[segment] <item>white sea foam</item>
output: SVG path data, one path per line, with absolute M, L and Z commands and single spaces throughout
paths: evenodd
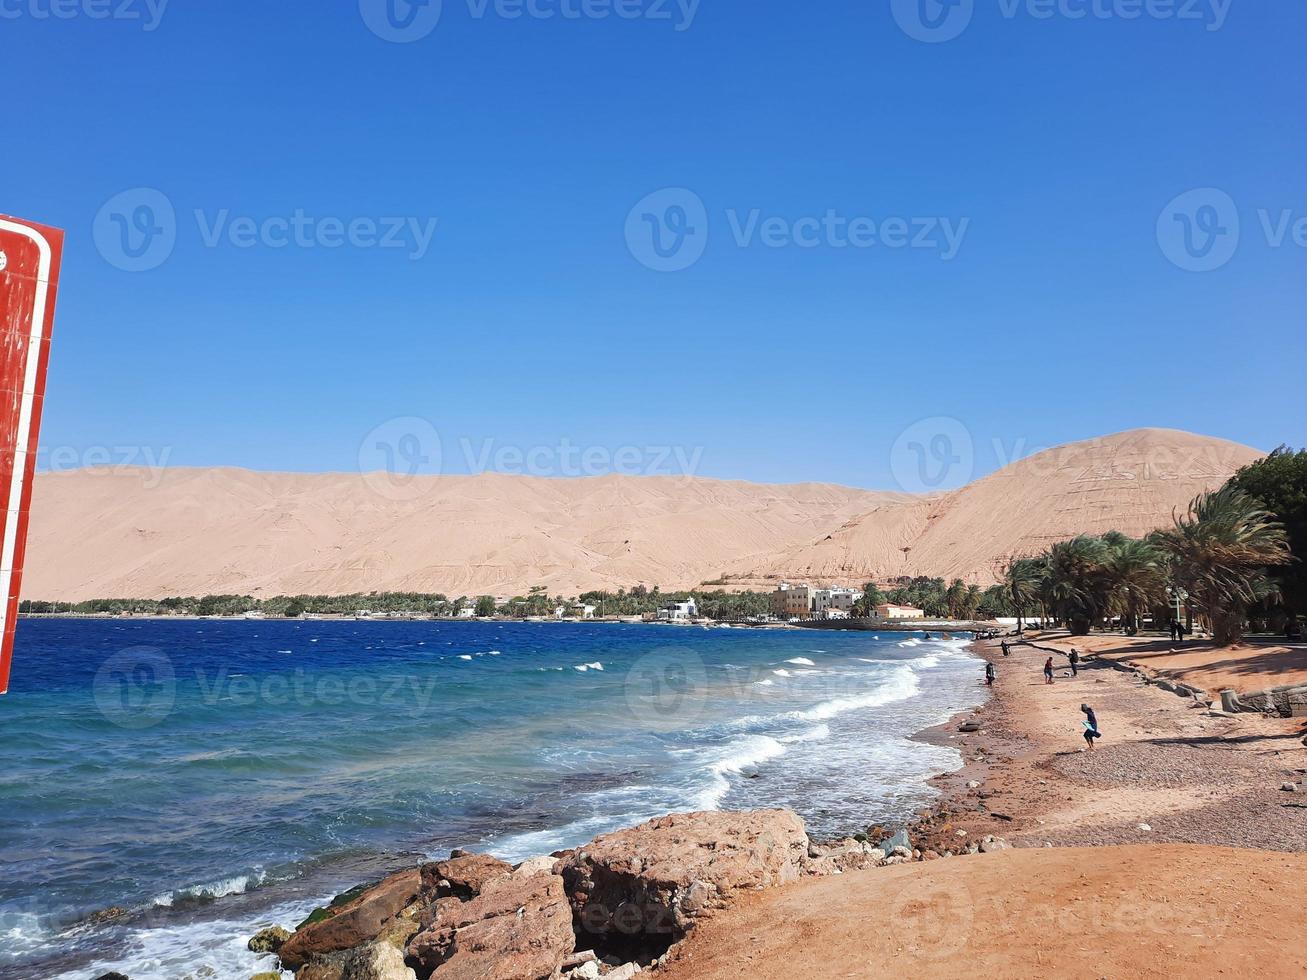
M 586 672 L 590 670 L 603 671 L 605 666 L 600 662 L 593 662 L 584 664 L 574 665 L 574 669 L 580 672 Z
M 921 645 L 923 641 L 922 639 L 913 637 L 898 643 L 897 646 L 903 648 L 909 648 Z
M 786 661 L 786 663 L 804 666 L 815 666 L 815 663 L 810 659 L 803 657 L 795 657 Z M 815 651 L 819 653 L 823 651 Z
M 251 886 L 256 887 L 265 880 L 266 873 L 260 870 L 251 874 L 234 876 L 214 882 L 184 888 L 161 894 L 153 899 L 152 904 L 161 907 L 172 907 L 176 901 L 189 898 L 194 899 L 214 899 L 234 895 L 245 894 Z
M 697 796 L 696 807 L 705 810 L 715 810 L 730 789 L 729 775 L 741 773 L 744 769 L 784 754 L 786 750 L 778 739 L 767 735 L 751 735 L 733 741 L 720 749 L 707 767 L 711 783 Z
M 774 681 L 768 678 L 755 682 L 759 686 L 774 686 Z
M 913 697 L 919 690 L 919 681 L 914 671 L 908 665 L 898 669 L 875 690 L 864 694 L 831 699 L 806 710 L 787 713 L 786 717 L 802 720 L 820 721 L 829 719 L 853 710 L 876 707 Z
M 274 972 L 275 961 L 269 956 L 251 953 L 246 945 L 250 937 L 262 927 L 272 925 L 292 927 L 314 908 L 330 901 L 330 895 L 317 900 L 291 903 L 274 907 L 254 920 L 244 921 L 226 919 L 194 922 L 159 928 L 134 930 L 126 936 L 127 947 L 121 959 L 98 961 L 86 967 L 59 975 L 52 980 L 83 980 L 110 972 L 119 972 L 138 980 L 176 980 L 180 977 L 209 976 L 225 978 L 244 978 L 263 971 Z M 289 971 L 279 976 L 290 978 Z
M 782 669 L 776 669 L 771 672 L 775 675 L 782 677 L 787 677 L 791 676 L 790 670 Z

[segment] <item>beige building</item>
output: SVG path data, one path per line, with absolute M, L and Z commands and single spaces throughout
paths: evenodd
M 923 619 L 925 615 L 922 609 L 894 604 L 881 604 L 876 606 L 876 614 L 878 618 L 887 619 Z
M 783 582 L 771 596 L 771 614 L 779 619 L 804 618 L 835 618 L 849 615 L 857 599 L 861 593 L 851 589 L 838 586 L 827 589 L 814 588 L 809 583 L 795 584 Z

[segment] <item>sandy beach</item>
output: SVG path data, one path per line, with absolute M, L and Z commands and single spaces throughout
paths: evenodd
M 763 978 L 790 976 L 797 961 L 816 974 L 848 977 L 994 975 L 1173 976 L 1200 973 L 1301 977 L 1307 960 L 1299 942 L 1307 892 L 1307 798 L 1302 795 L 1307 758 L 1305 722 L 1213 711 L 1115 668 L 1111 662 L 1150 643 L 1106 636 L 1033 636 L 1038 644 L 1111 653 L 1088 661 L 1075 676 L 1060 656 L 1052 686 L 1042 680 L 1046 649 L 1018 644 L 1005 658 L 997 641 L 976 644 L 977 653 L 996 664 L 999 678 L 989 702 L 922 737 L 961 749 L 965 767 L 933 780 L 945 795 L 913 828 L 913 845 L 925 854 L 921 862 L 818 879 L 751 896 L 727 916 L 702 926 L 680 946 L 662 975 L 672 980 L 714 980 L 742 974 Z M 1187 659 L 1223 663 L 1255 686 L 1258 675 L 1237 663 L 1264 655 L 1257 649 L 1235 653 L 1193 652 Z M 1094 705 L 1104 737 L 1092 753 L 1082 749 L 1080 703 Z M 989 835 L 1003 838 L 1013 849 L 935 860 L 947 849 L 956 852 Z M 983 728 L 973 734 L 957 732 L 959 721 L 975 719 Z

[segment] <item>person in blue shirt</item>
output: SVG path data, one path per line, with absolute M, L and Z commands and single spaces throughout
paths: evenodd
M 1101 737 L 1095 712 L 1088 704 L 1081 704 L 1081 711 L 1086 715 L 1085 730 L 1083 736 L 1087 744 L 1088 749 L 1093 750 L 1095 740 Z

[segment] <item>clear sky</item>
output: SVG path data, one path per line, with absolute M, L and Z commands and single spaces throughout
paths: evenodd
M 46 468 L 109 460 L 314 471 L 371 468 L 387 456 L 428 469 L 547 472 L 676 471 L 763 481 L 831 481 L 866 487 L 905 485 L 904 447 L 970 440 L 975 457 L 951 482 L 1038 447 L 1145 425 L 1184 428 L 1264 447 L 1307 441 L 1307 112 L 1307 5 L 1239 0 L 890 0 L 804 4 L 770 0 L 451 0 L 414 8 L 404 0 L 321 3 L 0 0 L 0 34 L 8 82 L 0 209 L 68 229 L 42 442 Z

